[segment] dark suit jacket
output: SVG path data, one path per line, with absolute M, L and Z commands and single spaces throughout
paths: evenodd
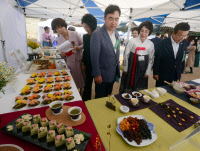
M 103 82 L 112 82 L 115 80 L 116 76 L 120 77 L 119 55 L 120 51 L 120 44 L 118 45 L 116 53 L 115 52 L 112 42 L 108 33 L 104 24 L 104 26 L 100 28 L 93 32 L 90 43 L 90 54 L 92 66 L 92 76 L 95 77 L 101 75 L 102 77 Z M 115 29 L 115 36 L 117 40 L 119 36 L 119 35 L 117 31 Z
M 163 39 L 156 37 L 151 39 L 149 39 L 153 42 L 155 51 L 156 51 L 158 43 Z
M 85 34 L 84 36 L 83 34 L 83 45 L 84 43 L 83 50 L 84 48 L 82 62 L 85 64 L 83 65 L 88 67 L 86 68 L 91 68 L 91 64 L 90 53 L 90 40 L 91 36 L 89 34 Z
M 187 42 L 188 41 L 184 40 L 179 44 L 179 49 L 177 53 L 176 59 L 175 60 L 173 48 L 172 46 L 171 37 L 169 38 L 167 38 L 159 42 L 157 50 L 155 53 L 154 63 L 153 70 L 153 74 L 155 75 L 159 75 L 159 81 L 156 82 L 156 86 L 160 86 L 165 85 L 164 82 L 164 80 L 170 82 L 180 80 L 181 76 L 181 75 L 183 72 L 185 64 L 185 59 L 183 59 L 184 54 L 187 48 Z

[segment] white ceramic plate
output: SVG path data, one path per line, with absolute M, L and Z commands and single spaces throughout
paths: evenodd
M 124 99 L 132 99 L 132 98 L 131 94 L 125 93 L 123 93 L 122 96 Z M 127 98 L 124 96 L 129 95 L 129 98 Z
M 142 95 L 142 93 L 134 91 L 133 90 L 132 95 L 136 97 L 141 97 Z M 140 95 L 137 96 L 135 95 L 136 93 Z
M 8 146 L 17 148 L 19 151 L 24 151 L 21 147 L 13 144 L 3 144 L 1 145 L 0 146 L 1 147 Z
M 116 129 L 116 130 L 128 144 L 132 146 L 141 147 L 149 145 L 154 142 L 157 138 L 157 134 L 155 133 L 154 128 L 155 127 L 153 123 L 151 123 L 147 122 L 145 118 L 143 116 L 139 115 L 129 115 L 132 117 L 137 117 L 139 119 L 144 119 L 147 123 L 148 126 L 150 130 L 152 135 L 152 139 L 145 139 L 147 140 L 143 139 L 142 141 L 139 146 L 134 140 L 132 142 L 128 141 L 128 139 L 124 137 L 124 135 L 121 129 L 120 128 L 120 123 L 124 118 L 128 118 L 130 116 L 126 116 L 118 118 L 117 122 L 118 126 Z

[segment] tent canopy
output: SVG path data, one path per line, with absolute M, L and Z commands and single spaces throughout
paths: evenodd
M 99 22 L 102 22 L 104 17 L 104 11 L 106 7 L 110 4 L 114 4 L 119 5 L 122 13 L 120 19 L 123 20 L 128 20 L 130 15 L 130 8 L 134 9 L 133 10 L 131 15 L 133 19 L 146 18 L 153 16 L 164 14 L 166 14 L 177 11 L 184 8 L 184 6 L 185 0 L 130 0 L 123 0 L 123 2 L 119 0 L 114 0 L 116 1 L 110 0 L 72 0 L 74 1 L 68 0 L 50 0 L 52 1 L 46 0 L 17 0 L 18 3 L 20 7 L 22 7 L 25 11 L 26 16 L 34 17 L 49 18 L 54 18 L 61 17 L 69 21 L 79 21 L 80 23 L 80 20 L 83 14 L 90 13 L 96 17 Z

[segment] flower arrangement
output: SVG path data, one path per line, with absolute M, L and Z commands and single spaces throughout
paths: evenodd
M 27 42 L 28 46 L 29 47 L 33 49 L 35 49 L 39 47 L 39 44 L 30 40 Z
M 13 80 L 13 79 L 15 76 L 14 71 L 15 73 L 15 68 L 11 67 L 8 63 L 4 62 L 5 63 L 1 62 L 0 63 L 0 93 L 1 91 L 4 95 L 5 93 L 5 92 L 3 88 L 4 86 L 5 88 L 6 84 L 12 80 Z

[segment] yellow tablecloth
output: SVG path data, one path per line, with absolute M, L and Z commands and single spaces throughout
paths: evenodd
M 88 101 L 85 103 L 88 110 L 92 118 L 98 132 L 107 151 L 108 149 L 109 151 L 109 135 L 107 135 L 108 130 L 107 126 L 111 123 L 111 151 L 134 151 L 132 150 L 139 151 L 170 151 L 169 147 L 182 138 L 186 136 L 191 132 L 194 130 L 194 125 L 189 128 L 185 130 L 180 133 L 149 109 L 148 108 L 132 112 L 126 113 L 128 114 L 121 113 L 120 109 L 119 109 L 121 105 L 120 102 L 116 101 L 116 111 L 111 110 L 106 107 L 105 105 L 108 100 L 108 97 L 104 97 L 106 98 L 102 98 Z M 155 131 L 158 137 L 156 141 L 149 145 L 144 147 L 136 147 L 128 145 L 123 139 L 117 132 L 116 130 L 117 124 L 117 119 L 120 117 L 127 116 L 130 115 L 141 115 L 149 122 L 153 123 L 155 126 Z M 161 96 L 157 99 L 152 99 L 156 102 L 159 103 L 171 99 L 178 103 L 179 104 L 187 108 L 197 114 L 200 115 L 200 110 L 184 101 L 183 101 L 168 93 L 167 93 L 163 96 Z M 146 92 L 142 91 L 140 91 L 144 94 L 148 94 Z M 148 89 L 151 91 L 154 89 Z

